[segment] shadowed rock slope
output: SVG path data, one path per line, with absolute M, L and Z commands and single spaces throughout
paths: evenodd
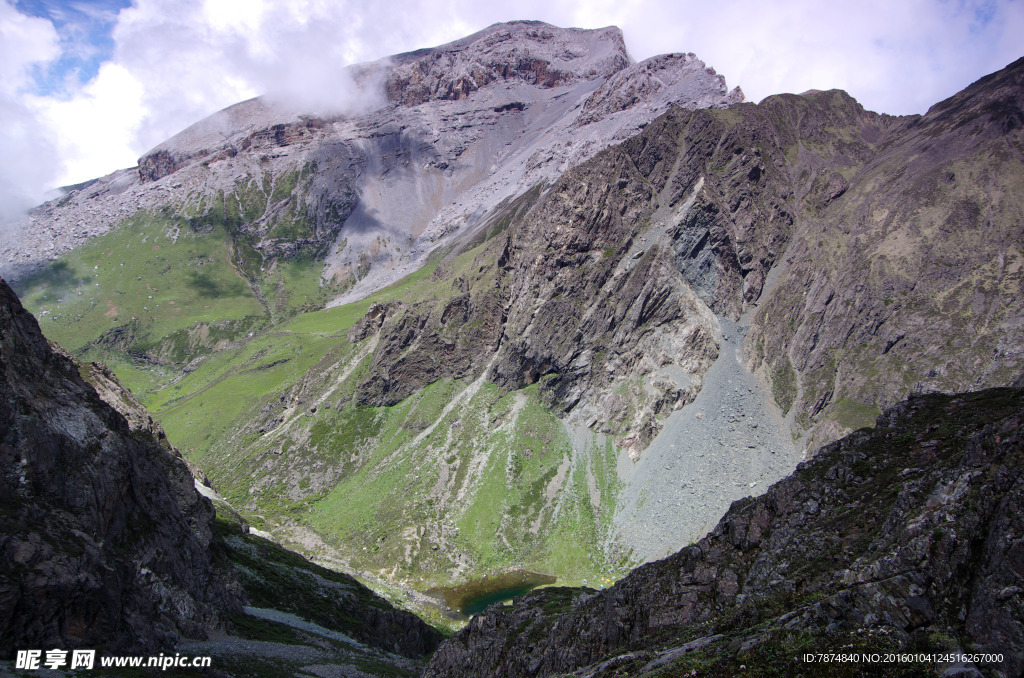
M 666 559 L 644 565 L 608 590 L 553 588 L 530 593 L 508 607 L 492 606 L 441 647 L 428 667 L 427 676 L 474 676 L 485 665 L 492 676 L 586 675 L 591 676 L 736 675 L 743 667 L 757 675 L 856 675 L 884 668 L 905 675 L 935 675 L 929 662 L 886 665 L 803 663 L 804 652 L 947 652 L 955 650 L 1002 655 L 1002 660 L 979 660 L 976 667 L 986 675 L 1018 676 L 1024 668 L 1024 561 L 1020 547 L 1024 533 L 1024 389 L 1002 388 L 955 396 L 931 395 L 912 398 L 885 411 L 874 429 L 862 429 L 828 446 L 760 498 L 737 501 L 709 536 Z
M 133 431 L 123 416 L 97 396 L 68 357 L 46 343 L 34 318 L 25 310 L 5 282 L 0 284 L 0 538 L 0 655 L 9 656 L 18 648 L 80 647 L 150 650 L 166 646 L 180 636 L 205 637 L 206 630 L 223 622 L 223 613 L 239 609 L 240 601 L 216 575 L 210 558 L 213 506 L 195 491 L 193 478 L 177 451 L 136 427 Z

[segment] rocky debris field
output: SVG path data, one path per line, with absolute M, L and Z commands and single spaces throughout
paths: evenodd
M 642 562 L 663 558 L 671 552 L 702 537 L 711 530 L 733 501 L 765 492 L 771 484 L 790 473 L 804 456 L 787 432 L 780 412 L 775 408 L 763 383 L 745 369 L 742 347 L 744 325 L 720 318 L 722 340 L 718 359 L 703 377 L 701 389 L 693 402 L 668 416 L 663 429 L 627 474 L 622 507 L 616 516 L 614 538 Z

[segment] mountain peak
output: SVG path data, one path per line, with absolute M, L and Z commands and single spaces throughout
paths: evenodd
M 582 40 L 594 39 L 612 44 L 617 50 L 626 55 L 623 32 L 618 27 L 612 26 L 597 29 L 565 28 L 534 20 L 517 20 L 493 24 L 472 34 L 438 46 L 419 49 L 387 57 L 386 61 L 399 65 L 416 61 L 426 56 L 439 53 L 465 51 L 477 45 L 491 45 L 511 39 L 523 38 L 539 44 L 546 43 L 558 43 L 573 39 Z
M 545 88 L 571 84 L 582 80 L 605 79 L 631 64 L 620 29 L 613 27 L 598 29 L 559 28 L 542 22 L 519 21 L 496 24 L 465 38 L 441 46 L 398 55 L 379 63 L 390 65 L 386 83 L 386 94 L 389 101 L 414 106 L 433 99 L 458 100 L 494 81 L 518 81 Z
M 632 64 L 620 29 L 613 27 L 598 29 L 559 28 L 539 21 L 518 21 L 495 24 L 459 40 L 347 67 L 353 81 L 352 94 L 334 111 L 294 111 L 290 103 L 259 97 L 234 104 L 194 124 L 148 151 L 138 160 L 141 181 L 154 181 L 175 171 L 195 158 L 232 149 L 257 135 L 304 137 L 310 118 L 331 118 L 341 114 L 368 114 L 390 106 L 413 107 L 431 101 L 458 101 L 489 85 L 525 86 L 546 89 L 575 85 L 585 81 L 605 79 Z

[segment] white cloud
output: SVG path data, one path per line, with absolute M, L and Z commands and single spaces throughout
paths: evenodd
M 114 33 L 116 61 L 145 87 L 141 99 L 141 121 L 131 142 L 139 155 L 190 124 L 228 105 L 262 93 L 306 111 L 348 111 L 361 95 L 344 70 L 344 66 L 421 44 L 401 39 L 404 31 L 422 26 L 391 21 L 383 4 L 361 0 L 345 3 L 314 1 L 279 3 L 226 0 L 142 0 L 122 13 Z
M 18 217 L 26 209 L 37 203 L 59 173 L 58 155 L 48 138 L 48 131 L 38 118 L 37 112 L 23 99 L 31 85 L 33 69 L 39 68 L 59 56 L 59 39 L 52 25 L 47 21 L 24 16 L 5 2 L 0 2 L 0 122 L 0 226 Z
M 56 31 L 48 21 L 23 15 L 7 2 L 0 2 L 0 93 L 6 96 L 15 94 L 30 84 L 31 69 L 55 59 L 59 56 L 59 39 Z
M 64 100 L 40 97 L 33 97 L 29 99 L 54 135 L 52 139 L 64 161 L 63 184 L 90 178 L 120 168 L 134 166 L 138 155 L 131 143 L 132 135 L 140 125 L 144 109 L 142 102 L 145 87 L 122 66 L 107 62 L 101 68 L 96 78 L 81 89 L 74 97 Z

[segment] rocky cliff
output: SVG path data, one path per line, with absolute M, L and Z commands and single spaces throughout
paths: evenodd
M 1020 334 L 1024 305 L 1020 292 L 1024 271 L 1021 190 L 1024 173 L 1024 58 L 983 79 L 921 116 L 895 120 L 867 113 L 837 93 L 823 93 L 799 102 L 788 96 L 763 102 L 769 110 L 791 109 L 794 113 L 776 137 L 785 149 L 794 197 L 802 199 L 792 244 L 780 261 L 777 286 L 760 301 L 750 338 L 751 362 L 765 365 L 780 405 L 792 410 L 797 425 L 812 428 L 811 449 L 857 423 L 856 412 L 865 406 L 885 407 L 912 389 L 956 391 L 1011 383 L 1024 366 Z
M 1024 494 L 1024 389 L 1003 388 L 956 396 L 932 395 L 917 397 L 886 410 L 873 429 L 864 429 L 828 446 L 761 497 L 737 501 L 710 535 L 664 560 L 642 566 L 608 590 L 552 588 L 530 593 L 508 606 L 493 605 L 441 647 L 428 667 L 427 676 L 474 676 L 483 665 L 491 676 L 620 676 L 753 674 L 853 675 L 883 668 L 897 668 L 907 675 L 930 675 L 948 668 L 972 675 L 1017 676 L 1024 668 L 1024 619 L 1021 541 Z M 928 660 L 884 667 L 877 662 L 813 665 L 804 660 L 805 653 L 960 652 L 974 653 L 974 661 Z
M 223 623 L 225 613 L 239 609 L 241 602 L 214 570 L 211 558 L 213 507 L 195 491 L 193 478 L 177 451 L 138 427 L 133 428 L 82 379 L 75 363 L 48 345 L 36 322 L 5 283 L 0 283 L 0 363 L 4 371 L 0 388 L 0 500 L 4 509 L 0 517 L 0 655 L 11 656 L 15 649 L 84 647 L 145 650 L 164 648 L 180 636 L 204 638 L 207 630 Z
M 693 399 L 722 339 L 718 319 L 742 321 L 748 367 L 762 371 L 781 410 L 809 450 L 858 425 L 914 388 L 953 390 L 1007 384 L 1024 366 L 1018 331 L 1024 318 L 1020 293 L 1024 258 L 1018 185 L 1024 173 L 1019 117 L 1024 61 L 1018 61 L 920 117 L 894 118 L 868 112 L 841 91 L 781 96 L 724 110 L 672 110 L 631 139 L 570 170 L 540 199 L 526 193 L 504 218 L 508 227 L 477 256 L 478 270 L 453 278 L 447 304 L 390 309 L 380 325 L 381 344 L 359 397 L 366 404 L 391 404 L 443 376 L 474 376 L 489 368 L 488 378 L 508 390 L 538 382 L 555 408 L 618 438 L 636 457 L 661 429 L 663 416 Z

